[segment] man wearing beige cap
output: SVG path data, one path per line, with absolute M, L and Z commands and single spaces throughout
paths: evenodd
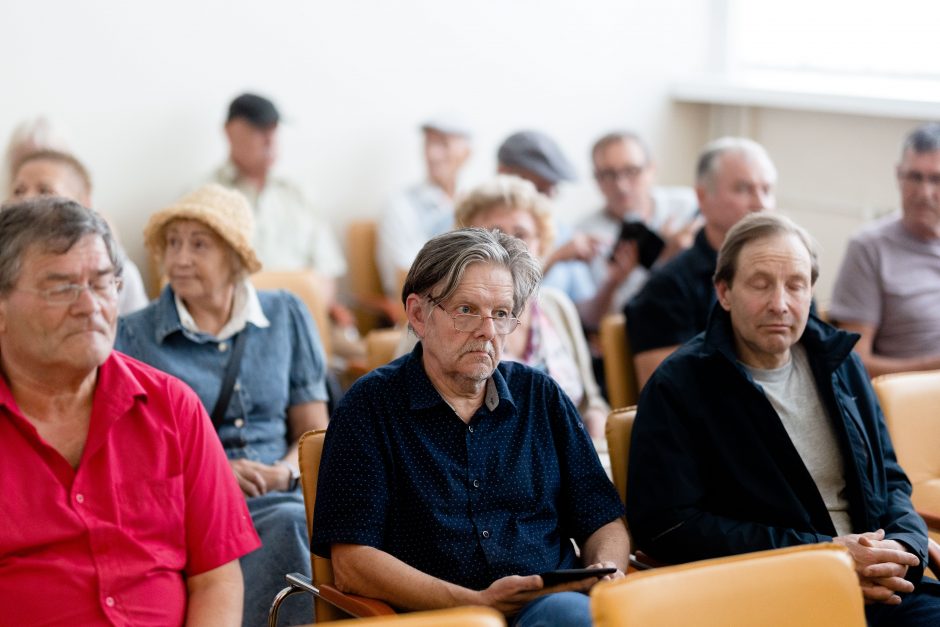
M 405 276 L 419 250 L 428 239 L 450 229 L 453 225 L 454 200 L 460 171 L 470 154 L 470 130 L 466 123 L 453 115 L 441 115 L 424 122 L 421 127 L 424 138 L 424 155 L 427 172 L 426 180 L 410 187 L 393 197 L 385 208 L 379 223 L 377 237 L 377 262 L 386 294 L 397 299 Z

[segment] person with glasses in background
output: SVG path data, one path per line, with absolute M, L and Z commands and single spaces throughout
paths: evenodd
M 412 352 L 358 380 L 339 403 L 326 435 L 319 476 L 312 551 L 332 560 L 335 584 L 343 591 L 380 599 L 407 611 L 466 605 L 489 605 L 512 617 L 515 625 L 591 625 L 589 598 L 584 592 L 603 577 L 584 574 L 572 582 L 554 585 L 540 573 L 577 567 L 609 568 L 604 578 L 622 577 L 627 565 L 629 544 L 618 495 L 604 472 L 575 406 L 549 376 L 521 363 L 502 360 L 504 349 L 540 279 L 539 264 L 520 239 L 495 231 L 467 227 L 436 236 L 423 246 L 406 277 L 402 297 L 410 327 L 420 340 Z
M 896 174 L 901 194 L 902 212 L 888 216 L 865 228 L 850 241 L 834 286 L 829 317 L 841 327 L 861 335 L 855 348 L 871 376 L 895 372 L 940 369 L 940 122 L 919 126 L 905 138 Z
M 0 215 L 0 475 L 5 481 L 0 497 L 0 602 L 4 624 L 240 625 L 243 591 L 239 558 L 261 545 L 205 409 L 191 389 L 178 380 L 113 350 L 123 267 L 111 232 L 101 217 L 74 201 L 47 196 L 6 205 Z
M 572 269 L 548 271 L 545 283 L 565 291 L 577 305 L 584 325 L 590 330 L 596 330 L 604 314 L 620 312 L 629 299 L 643 286 L 649 275 L 649 269 L 640 265 L 636 240 L 619 240 L 624 222 L 640 222 L 664 239 L 665 245 L 655 262 L 661 264 L 691 246 L 695 233 L 702 224 L 696 217 L 698 205 L 694 191 L 688 187 L 671 187 L 655 186 L 655 165 L 649 148 L 639 135 L 626 131 L 615 131 L 606 134 L 596 141 L 591 152 L 595 181 L 604 199 L 604 207 L 588 215 L 575 226 L 574 242 L 587 240 L 592 243 L 591 254 L 583 258 L 588 267 L 587 280 L 564 281 L 564 277 L 577 275 Z

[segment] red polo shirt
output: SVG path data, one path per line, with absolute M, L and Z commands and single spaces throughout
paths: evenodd
M 115 351 L 99 369 L 87 440 L 77 471 L 43 439 L 21 413 L 4 378 L 0 377 L 0 613 L 0 622 L 13 625 L 48 624 L 181 625 L 187 608 L 185 576 L 200 574 L 229 562 L 260 546 L 243 497 L 206 412 L 195 393 L 179 380 Z

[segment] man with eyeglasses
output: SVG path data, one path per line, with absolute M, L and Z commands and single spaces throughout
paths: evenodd
M 656 263 L 663 263 L 691 245 L 695 232 L 702 224 L 695 217 L 698 204 L 693 190 L 688 187 L 670 187 L 654 186 L 655 168 L 649 148 L 637 134 L 626 131 L 613 131 L 596 140 L 591 152 L 595 180 L 604 198 L 604 207 L 583 219 L 575 228 L 576 232 L 589 237 L 598 243 L 595 255 L 589 260 L 592 282 L 583 288 L 588 292 L 572 298 L 577 304 L 583 321 L 588 328 L 596 328 L 604 314 L 619 312 L 630 298 L 642 287 L 649 275 L 649 270 L 638 263 L 637 241 L 618 240 L 623 222 L 640 222 L 658 234 L 666 244 Z
M 210 421 L 196 395 L 179 381 L 113 350 L 122 267 L 110 229 L 98 215 L 69 199 L 45 197 L 10 204 L 0 211 L 0 429 L 0 473 L 5 483 L 0 495 L 0 604 L 5 624 L 239 625 L 243 592 L 238 558 L 261 544 Z
M 843 328 L 860 334 L 861 338 L 855 347 L 871 376 L 895 372 L 937 369 L 940 365 L 940 123 L 929 123 L 916 128 L 905 139 L 896 173 L 901 195 L 902 212 L 882 219 L 864 229 L 850 241 L 834 288 L 829 316 Z
M 539 265 L 520 240 L 497 231 L 461 229 L 432 238 L 420 251 L 407 276 L 402 295 L 410 327 L 420 340 L 412 352 L 362 378 L 349 390 L 332 417 L 320 465 L 312 551 L 332 559 L 335 583 L 343 591 L 380 599 L 404 610 L 487 604 L 512 617 L 513 625 L 591 625 L 587 590 L 602 577 L 581 575 L 569 583 L 551 585 L 540 573 L 578 567 L 614 569 L 603 578 L 619 578 L 626 569 L 629 545 L 618 495 L 603 470 L 574 405 L 548 375 L 516 362 L 501 362 L 503 346 L 540 279 Z M 581 547 L 577 557 L 571 538 Z

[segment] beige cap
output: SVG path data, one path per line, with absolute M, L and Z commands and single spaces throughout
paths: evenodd
M 207 225 L 229 245 L 239 256 L 248 273 L 254 273 L 261 269 L 261 264 L 251 244 L 254 227 L 254 216 L 245 195 L 216 183 L 210 183 L 188 194 L 169 206 L 152 215 L 144 230 L 144 240 L 147 247 L 151 252 L 162 257 L 166 244 L 163 231 L 168 222 L 178 219 L 189 219 L 199 221 Z

